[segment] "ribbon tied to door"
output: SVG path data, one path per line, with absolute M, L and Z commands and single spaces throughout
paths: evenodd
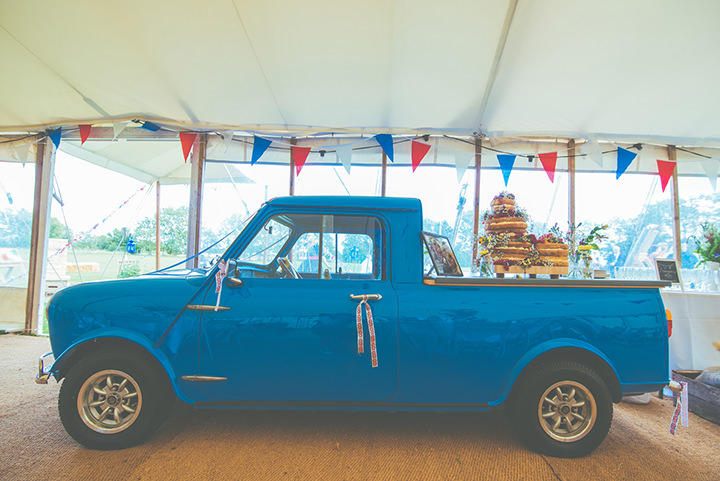
M 356 310 L 357 344 L 358 354 L 364 354 L 364 341 L 362 313 L 363 304 L 364 305 L 367 319 L 368 329 L 370 340 L 371 362 L 373 368 L 378 367 L 376 340 L 375 330 L 372 312 L 368 299 L 380 299 L 380 295 L 363 295 L 359 296 L 351 295 L 351 298 L 356 299 L 361 299 L 361 301 L 358 305 Z

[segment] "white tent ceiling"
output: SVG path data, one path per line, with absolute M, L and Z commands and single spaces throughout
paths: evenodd
M 363 134 L 441 133 L 467 135 L 477 132 L 499 138 L 536 136 L 720 147 L 720 28 L 720 2 L 713 0 L 608 0 L 601 2 L 569 0 L 371 0 L 361 3 L 337 0 L 205 0 L 99 2 L 92 0 L 61 2 L 0 0 L 0 57 L 4 69 L 0 81 L 0 132 L 31 132 L 62 125 L 103 124 L 138 118 L 192 130 L 229 130 L 300 135 L 324 132 Z

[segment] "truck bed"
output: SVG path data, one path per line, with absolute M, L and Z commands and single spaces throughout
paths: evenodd
M 471 277 L 427 277 L 422 281 L 426 285 L 459 286 L 510 286 L 563 287 L 608 288 L 662 288 L 671 286 L 671 282 L 665 281 L 640 280 L 594 279 L 555 279 L 533 278 L 493 278 Z

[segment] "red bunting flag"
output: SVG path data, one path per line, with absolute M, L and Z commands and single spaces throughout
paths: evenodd
M 180 132 L 179 135 L 181 141 L 184 158 L 186 163 L 188 159 L 188 156 L 195 141 L 197 137 L 197 134 L 192 132 Z
M 556 167 L 557 158 L 558 152 L 549 152 L 547 153 L 542 153 L 538 155 L 542 164 L 544 169 L 552 183 L 554 183 L 554 175 Z
M 430 145 L 426 144 L 413 140 L 412 143 L 411 153 L 412 161 L 412 171 L 414 172 L 428 152 L 431 147 Z
M 672 176 L 676 166 L 676 162 L 670 161 L 666 161 L 657 159 L 658 172 L 660 176 L 661 180 L 662 191 L 664 192 L 667 186 L 669 180 Z
M 88 124 L 82 124 L 84 125 L 79 125 L 78 124 L 81 141 L 81 147 L 89 137 L 90 135 L 92 126 Z
M 296 171 L 296 175 L 299 175 L 302 169 L 311 150 L 311 147 L 292 146 L 292 150 Z

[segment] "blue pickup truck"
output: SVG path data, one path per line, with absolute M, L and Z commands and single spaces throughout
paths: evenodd
M 659 289 L 666 283 L 637 281 L 462 277 L 453 256 L 437 236 L 423 235 L 421 202 L 415 198 L 321 197 L 280 197 L 264 204 L 217 262 L 208 267 L 160 272 L 129 279 L 85 283 L 60 290 L 49 303 L 48 314 L 52 352 L 40 359 L 39 384 L 52 376 L 60 382 L 59 413 L 66 431 L 81 444 L 96 449 L 119 449 L 143 442 L 160 426 L 177 398 L 198 408 L 454 411 L 486 411 L 502 408 L 531 448 L 557 457 L 585 456 L 603 441 L 611 424 L 613 405 L 624 395 L 658 391 L 668 382 L 668 324 Z M 424 266 L 428 255 L 437 267 L 431 276 Z

